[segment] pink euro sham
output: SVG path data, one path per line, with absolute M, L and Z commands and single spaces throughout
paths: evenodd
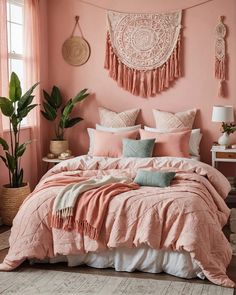
M 94 143 L 93 156 L 115 157 L 120 157 L 122 154 L 122 150 L 123 146 L 122 141 L 124 138 L 135 139 L 137 138 L 139 131 L 137 130 L 126 132 L 114 133 L 95 130 L 94 131 Z
M 166 133 L 156 132 L 152 132 L 140 129 L 140 138 L 143 139 L 147 139 L 154 138 L 156 139 L 154 148 L 153 152 L 153 156 L 156 157 L 170 156 L 173 157 L 184 157 L 189 158 L 189 141 L 191 133 L 191 130 L 187 130 L 179 132 L 172 132 Z

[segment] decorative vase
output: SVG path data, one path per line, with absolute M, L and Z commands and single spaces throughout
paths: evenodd
M 66 140 L 51 140 L 50 143 L 50 152 L 56 156 L 58 156 L 62 153 L 69 149 L 68 141 Z
M 19 209 L 19 208 L 25 199 L 30 193 L 31 191 L 28 183 L 23 186 L 18 188 L 12 188 L 7 185 L 2 186 L 1 190 L 0 201 L 0 215 L 2 219 L 3 224 L 10 226 L 12 225 L 12 222 Z
M 224 132 L 220 138 L 219 136 L 218 143 L 218 144 L 228 146 L 230 145 L 230 137 L 228 133 L 226 132 Z

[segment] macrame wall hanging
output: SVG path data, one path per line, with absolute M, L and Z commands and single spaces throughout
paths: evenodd
M 221 16 L 218 24 L 216 27 L 216 31 L 215 52 L 215 77 L 220 80 L 219 83 L 219 87 L 218 96 L 221 97 L 225 96 L 225 90 L 226 84 L 225 86 L 226 74 L 226 48 L 225 39 L 227 31 L 226 32 L 226 27 L 223 23 L 223 16 Z
M 83 34 L 79 24 L 79 16 L 75 16 L 75 23 L 71 36 L 63 43 L 62 50 L 62 55 L 65 61 L 69 64 L 75 66 L 79 66 L 85 64 L 88 60 L 90 56 L 90 47 L 88 43 L 83 36 Z M 74 36 L 75 30 L 77 26 L 78 26 L 81 36 Z
M 117 81 L 118 85 L 133 94 L 145 97 L 155 96 L 157 94 L 170 87 L 172 81 L 180 77 L 181 73 L 180 67 L 181 61 L 180 49 L 181 41 L 181 20 L 182 12 L 178 11 L 170 13 L 163 13 L 159 14 L 153 13 L 123 13 L 112 11 L 107 11 L 108 27 L 106 46 L 105 67 L 109 72 L 110 77 Z

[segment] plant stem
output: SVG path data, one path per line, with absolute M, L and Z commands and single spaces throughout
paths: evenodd
M 12 132 L 11 119 L 10 121 L 10 125 L 9 123 L 10 127 L 10 135 L 11 149 L 11 154 L 13 157 L 13 143 Z M 9 175 L 10 173 L 9 179 L 10 183 L 10 187 L 12 187 L 13 181 L 13 176 L 9 168 L 8 167 L 9 171 Z

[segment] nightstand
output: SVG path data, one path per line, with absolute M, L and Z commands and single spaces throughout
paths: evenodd
M 218 163 L 221 162 L 235 163 L 236 165 L 236 148 L 232 148 L 222 149 L 221 147 L 213 146 L 211 150 L 212 156 L 212 166 L 216 168 L 218 167 Z M 229 180 L 234 188 L 232 190 L 229 194 L 230 195 L 226 198 L 226 202 L 229 208 L 236 208 L 236 180 L 234 180 L 234 177 L 230 177 Z
M 68 159 L 74 158 L 74 156 L 71 156 L 65 159 L 54 158 L 52 159 L 45 157 L 42 158 L 42 161 L 47 163 L 47 171 L 49 168 L 50 164 L 55 165 L 59 163 Z

